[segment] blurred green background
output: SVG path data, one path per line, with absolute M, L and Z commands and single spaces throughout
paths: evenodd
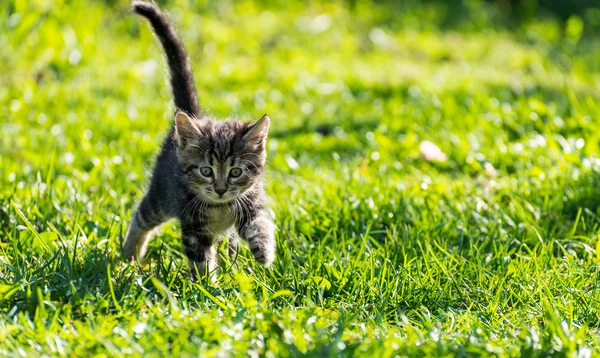
M 7 0 L 0 7 L 0 355 L 174 355 L 355 356 L 434 355 L 555 356 L 599 354 L 600 262 L 600 147 L 600 3 L 592 1 L 476 1 L 158 1 L 175 24 L 190 53 L 201 102 L 214 116 L 255 120 L 266 112 L 271 116 L 268 191 L 278 227 L 278 259 L 268 271 L 256 265 L 246 249 L 234 262 L 223 255 L 223 271 L 217 285 L 190 284 L 176 223 L 167 224 L 152 245 L 144 267 L 129 266 L 120 260 L 122 239 L 137 201 L 141 198 L 155 154 L 171 122 L 173 112 L 162 50 L 143 19 L 130 14 L 128 1 Z

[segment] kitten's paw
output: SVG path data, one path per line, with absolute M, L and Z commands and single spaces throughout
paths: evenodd
M 149 238 L 149 233 L 132 233 L 131 229 L 125 240 L 123 247 L 123 259 L 128 262 L 136 261 L 142 262 L 145 256 L 147 250 L 147 246 Z
M 261 238 L 257 238 L 249 243 L 250 249 L 255 259 L 261 264 L 267 267 L 273 263 L 275 259 L 275 250 L 274 239 L 267 237 L 263 237 Z

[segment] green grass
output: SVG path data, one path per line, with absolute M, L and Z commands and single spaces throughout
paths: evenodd
M 3 119 L 0 152 L 0 356 L 70 355 L 273 356 L 374 356 L 413 355 L 582 356 L 600 354 L 600 158 L 600 76 L 599 39 L 580 33 L 578 18 L 572 18 L 565 32 L 559 23 L 547 16 L 517 27 L 490 27 L 490 8 L 471 9 L 472 21 L 444 22 L 448 6 L 426 5 L 396 9 L 387 6 L 346 8 L 344 4 L 288 3 L 263 7 L 251 2 L 214 2 L 191 6 L 182 0 L 165 5 L 191 53 L 202 103 L 216 116 L 256 120 L 266 111 L 272 120 L 269 144 L 269 190 L 278 228 L 277 262 L 268 270 L 257 265 L 246 248 L 233 263 L 222 248 L 223 272 L 215 286 L 190 283 L 181 250 L 177 223 L 168 223 L 151 245 L 146 265 L 140 268 L 121 262 L 122 240 L 136 203 L 141 198 L 156 151 L 169 125 L 173 109 L 165 79 L 162 51 L 143 20 L 127 12 L 127 2 L 43 1 L 10 0 L 0 5 L 0 115 Z M 446 163 L 431 163 L 420 158 L 419 145 L 424 139 L 434 142 L 450 157 Z

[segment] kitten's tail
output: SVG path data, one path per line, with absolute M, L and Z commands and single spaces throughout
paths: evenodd
M 187 53 L 183 44 L 177 35 L 174 28 L 156 4 L 148 2 L 138 1 L 134 1 L 132 5 L 132 10 L 148 19 L 156 35 L 160 41 L 166 54 L 170 75 L 170 82 L 173 94 L 175 106 L 191 115 L 200 116 L 201 111 L 191 69 L 190 62 Z

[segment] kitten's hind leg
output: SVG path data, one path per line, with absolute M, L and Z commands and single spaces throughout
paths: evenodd
M 124 251 L 126 260 L 136 259 L 142 261 L 146 253 L 149 240 L 150 240 L 153 229 L 169 219 L 161 211 L 147 193 L 143 199 L 137 209 L 130 224 L 124 244 Z

